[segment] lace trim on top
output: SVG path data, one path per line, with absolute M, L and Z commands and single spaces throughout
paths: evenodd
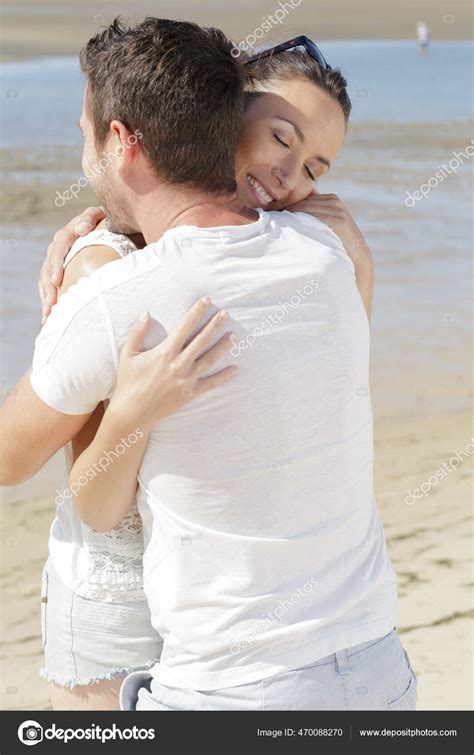
M 90 232 L 85 236 L 78 238 L 74 243 L 68 253 L 64 261 L 64 267 L 68 264 L 75 255 L 84 248 L 94 245 L 107 246 L 112 248 L 122 257 L 126 257 L 128 254 L 137 250 L 136 246 L 127 235 L 113 233 L 106 229 L 99 229 Z
M 142 521 L 135 501 L 127 514 L 111 531 L 104 533 L 88 528 L 86 540 L 88 544 L 89 556 L 89 575 L 88 582 L 92 592 L 99 592 L 106 591 L 111 593 L 130 592 L 134 593 L 143 591 L 143 536 Z

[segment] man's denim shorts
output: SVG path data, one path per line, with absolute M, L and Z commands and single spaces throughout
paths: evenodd
M 43 570 L 41 598 L 42 634 L 45 662 L 40 676 L 63 686 L 89 685 L 100 681 L 122 676 L 139 669 L 147 669 L 159 660 L 162 648 L 161 636 L 151 626 L 150 613 L 146 600 L 120 603 L 106 603 L 82 598 L 67 588 L 59 577 L 49 558 Z
M 417 680 L 407 655 L 394 629 L 384 637 L 342 650 L 305 667 L 289 671 L 255 682 L 234 687 L 205 691 L 169 687 L 157 682 L 148 671 L 137 671 L 128 676 L 123 683 L 120 692 L 121 710 L 366 710 L 415 710 L 417 699 Z

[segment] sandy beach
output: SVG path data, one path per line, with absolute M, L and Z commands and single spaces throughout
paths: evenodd
M 83 41 L 91 36 L 99 26 L 110 23 L 119 14 L 131 20 L 154 14 L 166 18 L 191 20 L 203 25 L 221 27 L 235 41 L 243 40 L 259 28 L 265 18 L 272 27 L 265 40 L 280 39 L 283 28 L 286 36 L 304 32 L 315 39 L 370 39 L 374 38 L 407 39 L 414 38 L 416 23 L 423 18 L 437 39 L 469 39 L 472 35 L 472 7 L 469 0 L 452 0 L 448 3 L 438 0 L 399 0 L 395 3 L 377 0 L 295 0 L 285 4 L 274 0 L 259 1 L 241 0 L 237 3 L 223 3 L 216 0 L 166 0 L 158 5 L 140 0 L 130 3 L 119 0 L 102 0 L 92 3 L 74 0 L 49 0 L 44 4 L 41 0 L 16 0 L 15 4 L 4 3 L 1 38 L 3 60 L 15 60 L 42 55 L 56 55 L 77 54 Z
M 472 455 L 471 451 L 433 483 L 434 474 L 472 442 L 470 364 L 472 323 L 468 305 L 465 251 L 469 233 L 455 213 L 469 212 L 469 166 L 464 165 L 412 211 L 404 203 L 405 195 L 427 181 L 438 164 L 469 143 L 473 130 L 467 121 L 450 117 L 436 123 L 361 120 L 350 126 L 341 167 L 335 166 L 326 190 L 339 192 L 366 234 L 376 262 L 376 288 L 372 335 L 372 395 L 375 423 L 375 483 L 378 505 L 399 587 L 399 632 L 419 679 L 419 710 L 472 709 Z M 35 281 L 52 232 L 95 200 L 89 187 L 62 207 L 55 206 L 54 197 L 80 175 L 81 141 L 42 140 L 35 132 L 30 149 L 14 142 L 1 152 L 10 178 L 0 190 L 7 253 L 2 264 L 6 282 L 3 315 L 15 324 L 5 329 L 3 348 L 5 364 L 3 392 L 8 390 L 28 366 L 40 320 Z M 0 515 L 2 530 L 0 590 L 2 604 L 0 654 L 1 710 L 48 709 L 47 683 L 38 676 L 42 658 L 39 596 L 42 567 L 46 559 L 48 534 L 54 511 L 55 488 L 50 476 L 1 493 Z M 436 39 L 466 39 L 472 35 L 472 9 L 469 0 L 401 0 L 393 4 L 376 0 L 303 0 L 265 40 L 265 44 L 304 31 L 315 39 L 413 39 L 416 22 L 424 17 Z M 77 0 L 19 0 L 3 6 L 2 44 L 4 61 L 16 62 L 39 56 L 75 55 L 89 36 L 120 13 L 131 19 L 157 13 L 156 3 L 84 2 Z M 170 2 L 159 3 L 159 15 L 221 26 L 236 40 L 243 39 L 279 6 L 274 0 L 257 3 Z M 362 103 L 374 101 L 378 93 L 362 80 L 356 92 Z M 14 109 L 31 106 L 20 86 L 8 104 Z M 423 485 L 426 495 L 409 497 Z M 77 120 L 77 113 L 68 112 L 66 122 Z
M 470 476 L 472 469 L 472 456 L 444 479 L 424 497 L 412 505 L 406 503 L 407 491 L 416 489 L 435 472 L 436 468 L 469 442 L 471 433 L 469 413 L 447 415 L 395 418 L 380 421 L 376 427 L 376 489 L 380 513 L 386 532 L 389 553 L 399 578 L 399 617 L 398 630 L 418 676 L 420 710 L 472 709 L 471 667 L 472 569 L 471 562 L 472 544 Z M 0 704 L 1 709 L 48 709 L 47 683 L 37 675 L 42 658 L 39 591 L 41 570 L 46 557 L 47 538 L 54 507 L 52 496 L 4 504 L 0 509 L 2 524 L 2 567 L 0 581 L 3 607 L 1 632 L 3 639 L 0 671 L 3 681 Z

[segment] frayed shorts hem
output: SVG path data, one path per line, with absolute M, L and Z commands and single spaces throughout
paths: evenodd
M 46 668 L 42 668 L 39 672 L 40 677 L 47 681 L 63 687 L 71 689 L 77 686 L 87 686 L 97 684 L 103 681 L 108 681 L 120 677 L 124 677 L 137 671 L 145 671 L 155 665 L 160 660 L 157 658 L 144 665 L 136 666 L 131 666 L 114 669 L 107 673 L 100 674 L 94 677 L 85 678 L 67 677 L 62 677 L 56 674 L 49 672 Z

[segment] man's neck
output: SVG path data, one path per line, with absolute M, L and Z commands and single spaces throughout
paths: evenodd
M 152 192 L 146 195 L 135 209 L 136 220 L 148 245 L 156 241 L 169 229 L 183 225 L 191 225 L 204 228 L 233 225 L 238 226 L 255 222 L 258 218 L 257 212 L 246 208 L 235 195 L 219 196 L 181 189 L 177 187 L 160 187 L 159 192 Z

